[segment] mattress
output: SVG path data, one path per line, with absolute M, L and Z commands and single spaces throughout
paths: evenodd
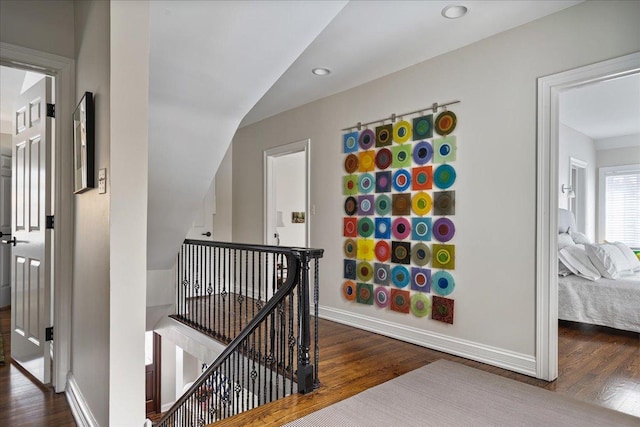
M 640 332 L 640 272 L 632 276 L 626 276 L 616 280 L 602 278 L 596 281 L 590 281 L 574 275 L 559 277 L 558 312 L 559 319 L 593 324 L 631 331 Z

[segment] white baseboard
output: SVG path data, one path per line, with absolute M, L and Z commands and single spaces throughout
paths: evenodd
M 161 411 L 162 413 L 166 412 L 172 407 L 175 402 L 175 401 L 161 405 Z
M 75 420 L 79 427 L 98 427 L 98 424 L 94 417 L 79 388 L 72 373 L 70 372 L 67 378 L 67 386 L 65 392 L 66 397 Z
M 447 353 L 477 361 L 534 377 L 536 376 L 536 364 L 535 357 L 466 340 L 452 337 L 403 325 L 324 306 L 319 306 L 319 317 L 372 332 Z

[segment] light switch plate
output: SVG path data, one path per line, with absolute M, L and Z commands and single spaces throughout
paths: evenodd
M 106 173 L 106 168 L 102 168 L 104 169 L 99 169 L 98 180 L 98 193 L 101 194 L 105 194 L 106 192 L 106 180 L 107 182 Z

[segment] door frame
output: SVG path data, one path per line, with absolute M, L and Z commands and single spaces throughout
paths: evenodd
M 559 182 L 558 175 L 559 119 L 559 94 L 568 89 L 634 74 L 640 72 L 640 52 L 540 78 L 538 80 L 537 119 L 536 247 L 536 377 L 550 381 L 558 377 L 558 324 L 557 237 L 557 219 Z
M 6 43 L 0 42 L 0 65 L 20 68 L 34 71 L 55 77 L 56 126 L 54 132 L 53 171 L 47 171 L 53 179 L 53 206 L 55 218 L 55 226 L 52 261 L 52 276 L 51 281 L 54 287 L 53 302 L 53 322 L 55 329 L 53 348 L 54 360 L 52 370 L 52 385 L 57 393 L 65 391 L 71 362 L 71 318 L 73 267 L 73 212 L 74 204 L 72 186 L 72 116 L 75 106 L 75 60 L 65 57 Z
M 305 220 L 305 247 L 310 247 L 310 217 L 315 213 L 310 210 L 310 139 L 306 139 L 265 150 L 263 156 L 264 185 L 263 198 L 263 204 L 264 220 L 263 224 L 264 236 L 264 244 L 268 246 L 274 227 L 270 225 L 276 223 L 275 210 L 271 209 L 274 202 L 271 198 L 275 193 L 273 174 L 273 165 L 275 158 L 290 154 L 301 152 L 305 153 Z

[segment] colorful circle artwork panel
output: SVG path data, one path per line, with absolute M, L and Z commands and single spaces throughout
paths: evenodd
M 442 165 L 437 167 L 433 175 L 434 184 L 440 189 L 447 189 L 452 186 L 455 182 L 456 178 L 456 171 L 451 165 L 447 164 Z
M 433 177 L 432 176 L 432 166 L 423 166 L 423 167 L 412 168 L 412 190 L 416 191 L 427 190 L 431 190 L 432 188 Z
M 407 121 L 402 120 L 396 123 L 393 129 L 393 138 L 396 143 L 402 144 L 406 142 L 410 139 L 412 135 L 412 131 L 411 124 Z
M 446 218 L 439 218 L 434 222 L 433 227 L 433 235 L 435 239 L 441 242 L 447 242 L 451 240 L 455 234 L 455 227 L 453 223 L 450 219 Z
M 411 144 L 404 144 L 406 145 L 395 146 L 391 148 L 392 154 L 392 167 L 395 169 L 400 168 L 411 167 Z
M 434 215 L 455 215 L 455 191 L 443 191 L 441 192 L 434 192 Z
M 374 241 L 371 239 L 357 239 L 357 259 L 362 260 L 369 261 L 374 259 Z
M 389 286 L 390 282 L 390 267 L 388 264 L 380 263 L 374 263 L 374 283 L 385 286 Z
M 432 217 L 418 218 L 414 217 L 410 220 L 412 221 L 411 230 L 412 228 L 411 238 L 412 240 L 423 241 L 431 241 Z
M 369 172 L 374 171 L 375 167 L 375 152 L 372 150 L 369 151 L 359 152 L 359 166 L 358 168 L 359 172 Z
M 396 265 L 391 270 L 391 278 L 394 285 L 399 288 L 404 288 L 408 285 L 410 281 L 410 277 L 409 272 L 406 267 L 400 265 Z
M 374 211 L 374 195 L 368 195 L 366 196 L 358 196 L 357 200 L 358 206 L 358 215 L 372 215 Z
M 381 148 L 377 153 L 375 159 L 375 163 L 377 168 L 382 170 L 386 169 L 391 166 L 392 160 L 392 152 L 386 148 Z
M 413 245 L 411 254 L 411 258 L 413 263 L 419 266 L 424 266 L 428 264 L 431 260 L 431 251 L 427 245 L 423 243 L 418 243 Z
M 358 280 L 365 282 L 371 281 L 373 277 L 373 268 L 369 262 L 364 261 L 358 263 L 356 268 L 356 272 Z
M 410 215 L 411 211 L 411 193 L 401 193 L 397 194 L 392 194 L 392 215 L 397 216 L 401 216 Z
M 373 305 L 373 285 L 365 283 L 357 283 L 356 291 L 357 295 L 356 302 L 363 304 L 369 305 Z
M 376 305 L 381 308 L 385 308 L 389 305 L 390 299 L 390 290 L 384 287 L 377 287 L 374 292 L 374 297 Z
M 407 190 L 411 185 L 411 175 L 408 171 L 404 169 L 400 169 L 393 174 L 393 186 L 395 191 L 402 192 Z
M 433 116 L 434 115 L 430 114 L 426 116 L 417 117 L 413 119 L 413 140 L 427 139 L 433 137 Z
M 344 244 L 343 247 L 345 257 L 350 258 L 356 258 L 357 252 L 357 245 L 355 240 L 353 239 L 347 239 Z
M 375 208 L 376 214 L 382 216 L 387 215 L 391 212 L 392 208 L 392 199 L 388 196 L 383 194 L 376 197 L 376 204 Z
M 431 270 L 413 267 L 411 269 L 411 289 L 417 291 L 426 293 L 430 292 L 431 284 Z
M 402 313 L 408 314 L 410 309 L 410 292 L 405 290 L 397 289 L 390 289 L 390 306 L 391 310 Z
M 357 218 L 344 218 L 343 221 L 343 233 L 344 237 L 357 237 Z
M 431 301 L 428 296 L 420 293 L 412 295 L 410 300 L 411 308 L 411 312 L 417 317 L 424 317 L 430 314 L 431 310 Z
M 445 271 L 439 271 L 433 275 L 432 282 L 432 286 L 433 292 L 437 294 L 442 296 L 446 296 L 452 293 L 455 288 L 455 282 L 453 276 L 449 272 Z
M 434 295 L 432 299 L 432 319 L 451 324 L 453 324 L 454 320 L 454 300 Z
M 387 146 L 392 144 L 392 139 L 393 129 L 391 124 L 383 125 L 376 127 L 376 147 L 382 147 Z
M 451 162 L 456 160 L 456 153 L 457 149 L 455 136 L 448 136 L 434 140 L 434 163 L 442 163 Z
M 409 222 L 405 217 L 400 217 L 393 220 L 392 230 L 393 234 L 396 239 L 403 240 L 407 238 L 411 233 L 411 227 Z
M 383 218 L 375 217 L 375 239 L 389 239 L 391 236 L 391 229 L 392 231 L 391 222 L 391 218 L 387 218 L 381 217 Z
M 356 298 L 356 284 L 352 281 L 345 281 L 342 287 L 342 293 L 345 299 L 349 301 L 354 301 Z
M 385 171 L 381 172 L 376 172 L 376 190 L 375 188 L 376 193 L 385 193 L 391 191 L 392 181 L 392 176 L 390 171 Z
M 375 135 L 373 131 L 368 129 L 367 129 L 362 132 L 361 133 L 359 137 L 359 143 L 360 147 L 364 150 L 368 150 L 374 146 L 375 142 Z
M 358 190 L 357 183 L 357 175 L 348 175 L 343 177 L 343 194 L 346 195 L 353 195 L 357 194 Z
M 433 150 L 432 145 L 426 141 L 422 141 L 414 146 L 413 153 L 413 159 L 416 164 L 420 165 L 424 165 L 430 161 L 433 155 Z
M 354 216 L 357 212 L 358 206 L 357 200 L 352 195 L 345 200 L 344 209 L 346 214 L 350 216 Z
M 343 135 L 343 153 L 350 153 L 358 151 L 358 132 L 348 133 Z
M 358 186 L 359 192 L 363 194 L 367 194 L 373 191 L 375 187 L 375 179 L 373 175 L 369 173 L 362 173 L 358 178 Z
M 358 169 L 359 160 L 357 155 L 352 153 L 348 155 L 345 159 L 344 166 L 345 171 L 350 174 L 351 174 L 357 171 Z
M 355 280 L 356 278 L 356 261 L 352 260 L 344 260 L 343 269 L 343 277 L 346 279 L 350 279 Z
M 372 219 L 367 217 L 363 217 L 358 220 L 357 228 L 358 230 L 358 235 L 362 237 L 370 237 L 374 232 L 374 224 Z
M 424 192 L 418 192 L 413 196 L 412 203 L 412 208 L 414 213 L 418 215 L 423 216 L 427 214 L 431 211 L 432 207 L 432 198 L 428 193 Z
M 438 115 L 435 121 L 434 126 L 436 132 L 441 135 L 447 135 L 453 132 L 456 126 L 457 122 L 457 118 L 455 114 L 451 111 L 444 111 Z
M 379 261 L 383 262 L 388 261 L 391 256 L 391 249 L 389 245 L 386 241 L 381 240 L 376 243 L 375 250 L 376 257 Z
M 451 270 L 455 269 L 455 245 L 438 244 L 434 244 L 432 248 L 433 252 L 432 257 L 432 264 L 433 268 L 439 268 Z
M 392 244 L 391 255 L 391 259 L 393 263 L 400 264 L 410 264 L 411 256 L 411 244 L 408 242 L 399 242 L 393 241 Z

